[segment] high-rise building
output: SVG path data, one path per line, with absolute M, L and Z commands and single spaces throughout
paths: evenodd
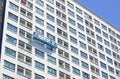
M 80 4 L 75 0 L 0 0 L 0 79 L 120 79 L 120 30 L 116 28 Z

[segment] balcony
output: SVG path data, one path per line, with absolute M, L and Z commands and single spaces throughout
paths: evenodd
M 36 32 L 34 32 L 33 35 L 33 41 L 38 42 L 36 43 L 42 43 L 44 47 L 49 49 L 53 51 L 54 50 L 57 48 L 57 44 L 53 41 L 47 38 L 40 34 Z M 42 44 L 40 44 L 40 45 L 41 45 Z

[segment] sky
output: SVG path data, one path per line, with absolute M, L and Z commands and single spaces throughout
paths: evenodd
M 86 7 L 96 14 L 101 17 L 108 22 L 119 29 L 120 31 L 120 0 L 78 0 L 78 2 L 79 2 Z

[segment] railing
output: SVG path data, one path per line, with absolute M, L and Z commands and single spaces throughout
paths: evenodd
M 34 32 L 33 35 L 33 40 L 36 40 L 41 42 L 52 47 L 54 49 L 58 48 L 57 47 L 57 44 L 53 41 L 47 38 L 48 37 L 43 37 L 45 36 L 38 34 L 40 33 Z

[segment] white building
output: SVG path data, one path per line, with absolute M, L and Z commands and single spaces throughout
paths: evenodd
M 74 0 L 0 0 L 0 14 L 2 19 L 0 19 L 0 39 L 2 39 L 0 45 L 1 45 L 0 64 L 0 79 L 120 79 L 120 31 L 104 20 Z

